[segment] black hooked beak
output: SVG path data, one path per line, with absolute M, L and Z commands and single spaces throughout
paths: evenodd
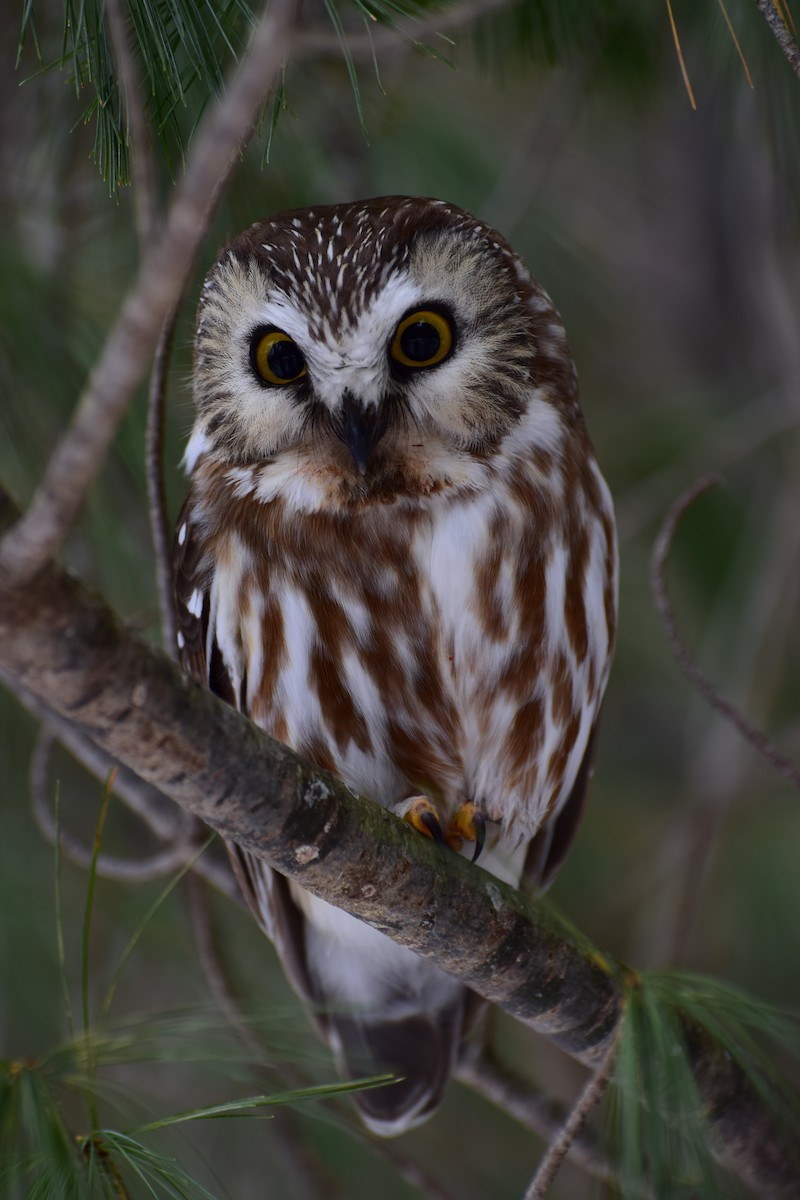
M 386 430 L 387 420 L 384 406 L 380 404 L 367 407 L 349 392 L 345 392 L 343 396 L 341 426 L 343 439 L 349 450 L 359 472 L 363 477 L 367 471 L 370 455 Z

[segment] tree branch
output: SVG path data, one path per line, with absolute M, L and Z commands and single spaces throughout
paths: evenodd
M 797 44 L 774 0 L 756 0 L 757 5 L 768 24 L 786 59 L 796 76 L 800 79 L 800 49 Z
M 145 461 L 149 519 L 155 563 L 155 576 L 161 623 L 162 646 L 170 657 L 177 658 L 177 623 L 173 593 L 172 548 L 172 531 L 168 516 L 163 464 L 163 444 L 166 412 L 169 365 L 180 304 L 180 299 L 166 319 L 159 336 L 150 379 L 145 440 Z
M 456 855 L 444 854 L 375 802 L 353 795 L 339 780 L 310 766 L 203 688 L 182 676 L 174 663 L 122 626 L 106 603 L 52 562 L 24 589 L 0 585 L 0 669 L 109 754 L 225 836 L 231 838 L 315 894 L 377 928 L 438 965 L 593 1068 L 607 1052 L 619 1016 L 622 992 L 616 965 L 598 952 L 548 905 L 523 896 Z M 800 1185 L 797 1170 L 760 1096 L 709 1038 L 695 1053 L 694 1068 L 713 1128 L 742 1177 L 763 1198 L 797 1196 Z M 17 517 L 16 507 L 0 492 L 0 531 Z
M 51 845 L 55 844 L 57 835 L 61 852 L 69 861 L 85 870 L 90 869 L 94 857 L 92 847 L 84 844 L 73 835 L 58 826 L 47 797 L 47 770 L 54 736 L 43 726 L 31 759 L 30 782 L 33 813 L 40 832 Z M 101 852 L 97 857 L 95 869 L 99 877 L 139 883 L 161 878 L 173 874 L 186 864 L 197 852 L 204 839 L 192 838 L 190 829 L 183 829 L 179 841 L 141 859 L 123 859 Z M 203 830 L 203 826 L 196 822 L 198 830 Z
M 488 1047 L 476 1055 L 466 1054 L 457 1067 L 456 1078 L 502 1110 L 544 1141 L 551 1141 L 556 1138 L 563 1126 L 567 1114 L 562 1104 L 537 1092 L 531 1084 L 499 1061 L 493 1049 Z M 590 1134 L 583 1130 L 576 1135 L 568 1149 L 568 1157 L 591 1175 L 610 1184 L 616 1183 L 617 1173 L 612 1163 Z
M 673 540 L 681 519 L 698 498 L 721 481 L 715 474 L 703 477 L 681 494 L 668 511 L 653 547 L 650 573 L 651 587 L 657 612 L 667 635 L 674 658 L 684 674 L 712 708 L 738 729 L 743 738 L 777 771 L 796 788 L 800 788 L 800 769 L 776 748 L 761 730 L 748 720 L 736 706 L 724 699 L 710 678 L 697 666 L 679 632 L 668 594 L 666 579 L 666 568 Z
M 78 762 L 101 782 L 106 780 L 112 768 L 116 771 L 113 791 L 143 823 L 159 841 L 174 844 L 182 835 L 182 827 L 192 818 L 155 789 L 143 781 L 131 770 L 99 749 L 86 734 L 82 733 L 69 721 L 59 717 L 47 706 L 23 688 L 17 680 L 0 670 L 0 679 L 16 697 L 24 708 L 64 745 Z M 216 853 L 213 846 L 193 864 L 192 872 L 204 880 L 235 903 L 243 904 L 241 893 L 231 870 L 227 853 Z
M 67 430 L 53 453 L 27 513 L 0 545 L 0 573 L 19 584 L 29 581 L 57 551 L 74 520 L 85 495 L 100 468 L 121 419 L 153 353 L 164 321 L 180 298 L 216 204 L 241 151 L 251 135 L 263 103 L 283 67 L 295 23 L 298 0 L 272 0 L 255 29 L 250 46 L 223 96 L 212 106 L 194 138 L 184 176 L 178 184 L 161 235 L 151 243 L 137 279 L 129 291 Z
M 523 1200 L 543 1200 L 576 1138 L 580 1134 L 591 1111 L 601 1100 L 609 1084 L 617 1050 L 616 1037 L 608 1047 L 595 1072 L 587 1082 L 563 1126 L 543 1157 L 535 1176 Z

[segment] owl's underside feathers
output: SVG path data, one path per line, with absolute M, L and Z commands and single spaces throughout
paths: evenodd
M 196 423 L 185 455 L 192 483 L 175 532 L 175 566 L 180 652 L 186 668 L 276 737 L 368 797 L 408 817 L 422 799 L 426 825 L 457 851 L 463 837 L 485 839 L 480 865 L 516 885 L 525 865 L 538 885 L 548 882 L 570 844 L 583 806 L 595 728 L 612 652 L 616 611 L 616 549 L 611 502 L 585 431 L 565 331 L 549 300 L 501 236 L 454 206 L 431 200 L 391 197 L 362 203 L 284 213 L 255 225 L 230 243 L 206 280 L 199 311 L 195 361 Z M 231 847 L 244 893 L 348 1077 L 390 1069 L 404 1081 L 356 1096 L 363 1119 L 378 1133 L 400 1133 L 434 1112 L 478 1002 L 447 974 Z

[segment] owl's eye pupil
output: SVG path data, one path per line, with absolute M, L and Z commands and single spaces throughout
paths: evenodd
M 307 366 L 305 356 L 297 343 L 281 330 L 261 328 L 252 336 L 250 347 L 250 359 L 252 367 L 262 382 L 271 386 L 279 386 L 296 381 L 307 374 Z
M 425 362 L 436 357 L 440 347 L 441 339 L 439 334 L 433 325 L 423 321 L 419 321 L 405 328 L 400 337 L 400 346 L 406 357 L 416 362 Z
M 447 313 L 436 308 L 424 308 L 411 312 L 399 322 L 390 346 L 390 355 L 395 362 L 409 369 L 426 368 L 436 366 L 448 357 L 455 345 L 455 330 L 451 319 Z
M 280 379 L 291 380 L 297 377 L 303 369 L 304 363 L 304 358 L 296 343 L 288 340 L 274 342 L 269 348 L 267 358 L 270 370 Z

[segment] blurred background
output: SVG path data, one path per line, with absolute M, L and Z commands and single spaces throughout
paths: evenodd
M 670 562 L 670 585 L 681 628 L 708 675 L 796 761 L 800 747 L 800 86 L 752 0 L 727 0 L 753 87 L 715 0 L 675 0 L 674 9 L 697 110 L 689 103 L 663 2 L 564 3 L 526 2 L 434 43 L 449 63 L 402 43 L 380 55 L 380 79 L 368 58 L 356 62 L 365 135 L 345 63 L 334 53 L 287 70 L 284 105 L 265 160 L 266 131 L 242 161 L 208 238 L 180 318 L 171 374 L 165 469 L 173 517 L 184 493 L 179 460 L 192 417 L 189 381 L 194 307 L 203 273 L 226 238 L 278 208 L 393 193 L 438 195 L 471 210 L 507 236 L 552 296 L 564 319 L 578 366 L 586 420 L 617 505 L 621 550 L 620 633 L 588 814 L 551 897 L 596 944 L 636 967 L 681 966 L 729 980 L 774 1003 L 796 1006 L 800 997 L 800 810 L 796 794 L 695 694 L 676 668 L 649 594 L 648 559 L 660 521 L 677 495 L 704 472 L 719 471 L 723 484 L 702 498 L 681 524 Z M 0 110 L 0 479 L 26 504 L 137 266 L 131 189 L 110 193 L 92 158 L 94 123 L 82 121 L 92 88 L 77 96 L 67 70 L 41 71 L 29 34 L 15 70 L 18 11 L 4 3 Z M 232 1050 L 197 956 L 184 891 L 179 887 L 160 908 L 130 960 L 113 1001 L 116 1019 L 144 1031 L 159 1013 L 196 1026 L 192 1051 L 207 1037 L 207 1063 L 113 1068 L 108 1077 L 154 1114 L 265 1089 L 288 1063 L 319 1083 L 335 1076 L 257 928 L 226 898 L 210 897 L 214 927 L 237 994 L 258 1025 L 278 1074 L 259 1076 Z M 27 778 L 37 723 L 4 691 L 0 693 L 2 824 L 0 851 L 0 1058 L 39 1057 L 62 1040 L 66 1024 L 57 970 L 53 851 L 33 819 Z M 216 1196 L 322 1195 L 406 1200 L 419 1192 L 369 1146 L 350 1138 L 342 1100 L 298 1108 L 273 1120 L 207 1123 L 168 1145 Z M 147 637 L 160 636 L 143 482 L 144 390 L 126 418 L 106 468 L 65 551 L 65 559 Z M 531 1176 L 542 1146 L 487 1103 L 454 1084 L 438 1117 L 395 1146 L 424 1165 L 452 1197 L 517 1197 Z M 164 885 L 98 881 L 90 960 L 92 994 L 101 997 L 133 929 Z M 496 1030 L 501 1049 L 546 1094 L 568 1100 L 581 1084 L 581 1068 L 502 1016 Z M 46 778 L 68 829 L 90 844 L 103 787 L 56 749 Z M 64 862 L 61 881 L 67 971 L 77 1005 L 87 872 Z M 104 844 L 111 853 L 135 857 L 157 848 L 121 804 L 112 800 Z M 43 63 L 60 54 L 63 16 L 54 4 L 37 15 Z M 567 1164 L 551 1194 L 565 1199 L 602 1195 L 601 1187 Z M 327 1173 L 316 1194 L 291 1142 L 297 1132 Z M 196 85 L 176 119 L 190 130 L 204 99 Z M 307 20 L 324 23 L 324 11 L 309 4 Z

